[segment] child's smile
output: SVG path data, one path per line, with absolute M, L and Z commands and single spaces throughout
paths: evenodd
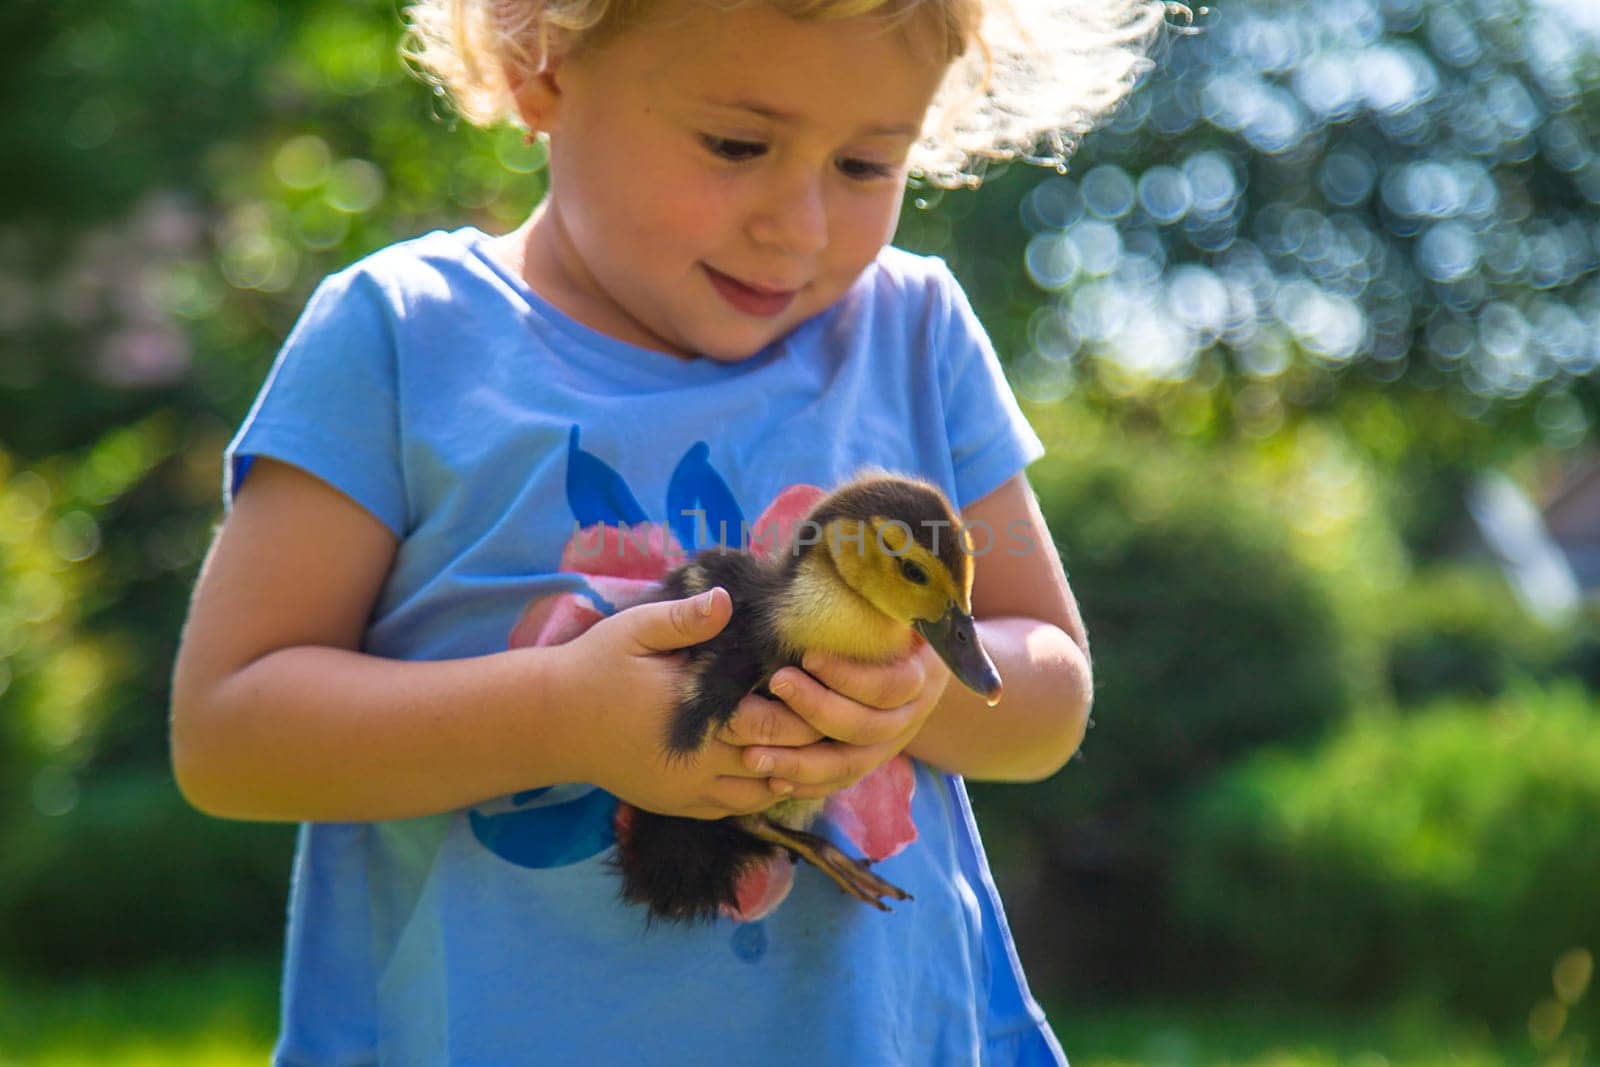
M 905 159 L 945 70 L 926 28 L 915 22 L 892 27 L 874 18 L 799 23 L 760 4 L 716 12 L 691 0 L 669 0 L 649 22 L 562 60 L 523 86 L 517 97 L 528 125 L 551 134 L 551 193 L 534 217 L 501 247 L 537 292 L 584 324 L 619 339 L 678 356 L 734 361 L 747 358 L 838 300 L 893 235 L 905 178 Z
M 736 309 L 748 315 L 765 318 L 779 315 L 793 303 L 798 290 L 793 288 L 768 288 L 749 285 L 707 266 L 705 270 L 712 285 L 725 300 Z

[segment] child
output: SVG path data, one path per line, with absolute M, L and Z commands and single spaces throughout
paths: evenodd
M 549 140 L 550 194 L 515 233 L 439 232 L 383 250 L 325 281 L 290 337 L 228 456 L 230 509 L 200 577 L 174 676 L 173 749 L 178 782 L 196 807 L 222 816 L 302 822 L 290 907 L 280 1064 L 592 1063 L 942 1064 L 1063 1062 L 1059 1047 L 1024 984 L 959 777 L 1032 780 L 1056 771 L 1079 743 L 1090 697 L 1086 636 L 1023 470 L 1041 452 L 964 297 L 941 263 L 888 249 L 911 162 L 948 185 L 974 160 L 1064 142 L 1126 88 L 1157 9 L 1108 3 L 1075 17 L 1069 0 L 1020 0 L 1004 19 L 975 0 L 651 0 L 427 0 L 411 7 L 418 56 L 479 122 L 509 114 Z M 973 611 L 1007 688 L 998 709 L 956 684 L 926 646 L 887 666 L 820 659 L 774 677 L 775 702 L 752 695 L 692 765 L 662 760 L 659 740 L 675 700 L 676 650 L 714 635 L 732 614 L 727 592 L 616 611 L 566 643 L 533 647 L 507 637 L 548 620 L 553 595 L 576 592 L 607 610 L 598 566 L 657 568 L 758 516 L 788 489 L 833 486 L 866 465 L 919 474 L 942 486 L 972 526 L 1012 535 L 979 545 Z M 615 803 L 704 818 L 762 810 L 784 795 L 824 797 L 903 754 L 914 757 L 916 842 L 879 868 L 916 897 L 887 915 L 860 905 L 812 870 L 800 870 L 788 900 L 760 921 L 648 925 L 615 895 Z M 612 562 L 585 563 L 585 530 L 661 528 Z

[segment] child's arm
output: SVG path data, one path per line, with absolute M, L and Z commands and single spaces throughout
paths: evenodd
M 958 684 L 949 684 L 949 671 L 927 646 L 894 663 L 874 667 L 837 659 L 807 660 L 807 672 L 784 670 L 774 677 L 774 690 L 786 682 L 794 688 L 786 703 L 829 740 L 799 749 L 747 747 L 744 759 L 754 768 L 770 755 L 774 787 L 801 796 L 821 796 L 850 784 L 902 750 L 942 769 L 977 779 L 1036 781 L 1060 769 L 1082 740 L 1092 695 L 1088 647 L 1080 614 L 1027 478 L 1019 475 L 963 512 L 967 526 L 994 532 L 987 551 L 980 533 L 972 604 L 980 635 L 1004 682 L 1004 698 L 996 708 Z
M 202 569 L 175 667 L 172 701 L 172 755 L 179 785 L 194 805 L 215 815 L 266 820 L 349 821 L 399 818 L 460 808 L 517 791 L 567 781 L 589 781 L 647 809 L 709 818 L 769 806 L 768 784 L 740 762 L 739 725 L 777 745 L 802 744 L 817 737 L 805 724 L 756 697 L 691 766 L 663 763 L 658 740 L 673 702 L 679 667 L 671 651 L 713 636 L 732 615 L 727 592 L 713 591 L 707 615 L 694 600 L 642 605 L 609 617 L 569 644 L 438 662 L 397 662 L 358 652 L 374 601 L 396 553 L 396 538 L 383 524 L 344 495 L 303 471 L 263 458 L 256 459 Z
M 1019 475 L 965 510 L 962 517 L 970 528 L 984 523 L 995 534 L 991 549 L 977 560 L 972 601 L 980 638 L 996 664 L 1005 685 L 1002 703 L 992 708 L 960 684 L 947 685 L 933 711 L 905 751 L 945 770 L 975 779 L 1028 781 L 1047 778 L 1067 762 L 1083 739 L 1093 693 L 1089 646 L 1081 616 L 1039 505 L 1025 475 Z

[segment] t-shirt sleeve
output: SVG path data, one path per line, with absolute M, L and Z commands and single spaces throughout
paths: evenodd
M 398 536 L 403 536 L 408 522 L 400 449 L 398 401 L 392 310 L 378 282 L 353 269 L 330 277 L 316 290 L 284 344 L 250 412 L 227 451 L 224 469 L 224 499 L 229 507 L 258 455 L 293 465 L 326 482 L 371 513 Z
M 954 276 L 941 264 L 936 275 L 939 316 L 937 341 L 946 428 L 949 438 L 958 507 L 964 508 L 994 491 L 1044 454 L 1044 446 L 1022 412 L 1008 384 L 992 343 Z

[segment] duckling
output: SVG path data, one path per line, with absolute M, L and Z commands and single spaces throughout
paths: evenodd
M 659 599 L 682 599 L 721 585 L 733 599 L 733 618 L 714 638 L 686 650 L 685 692 L 669 723 L 664 746 L 669 759 L 692 759 L 751 691 L 770 696 L 767 685 L 774 672 L 815 650 L 863 661 L 885 662 L 909 652 L 918 633 L 933 647 L 957 680 L 996 705 L 1001 697 L 1002 681 L 976 634 L 970 608 L 974 561 L 959 522 L 944 494 L 926 482 L 895 475 L 871 474 L 854 479 L 820 501 L 798 526 L 789 551 L 764 558 L 726 548 L 709 549 L 665 577 Z M 714 918 L 724 905 L 734 908 L 740 876 L 785 851 L 814 865 L 853 897 L 887 912 L 883 898 L 911 898 L 808 828 L 822 810 L 822 800 L 788 798 L 762 813 L 709 821 L 632 811 L 618 840 L 624 899 L 647 907 L 653 917 L 684 921 Z

